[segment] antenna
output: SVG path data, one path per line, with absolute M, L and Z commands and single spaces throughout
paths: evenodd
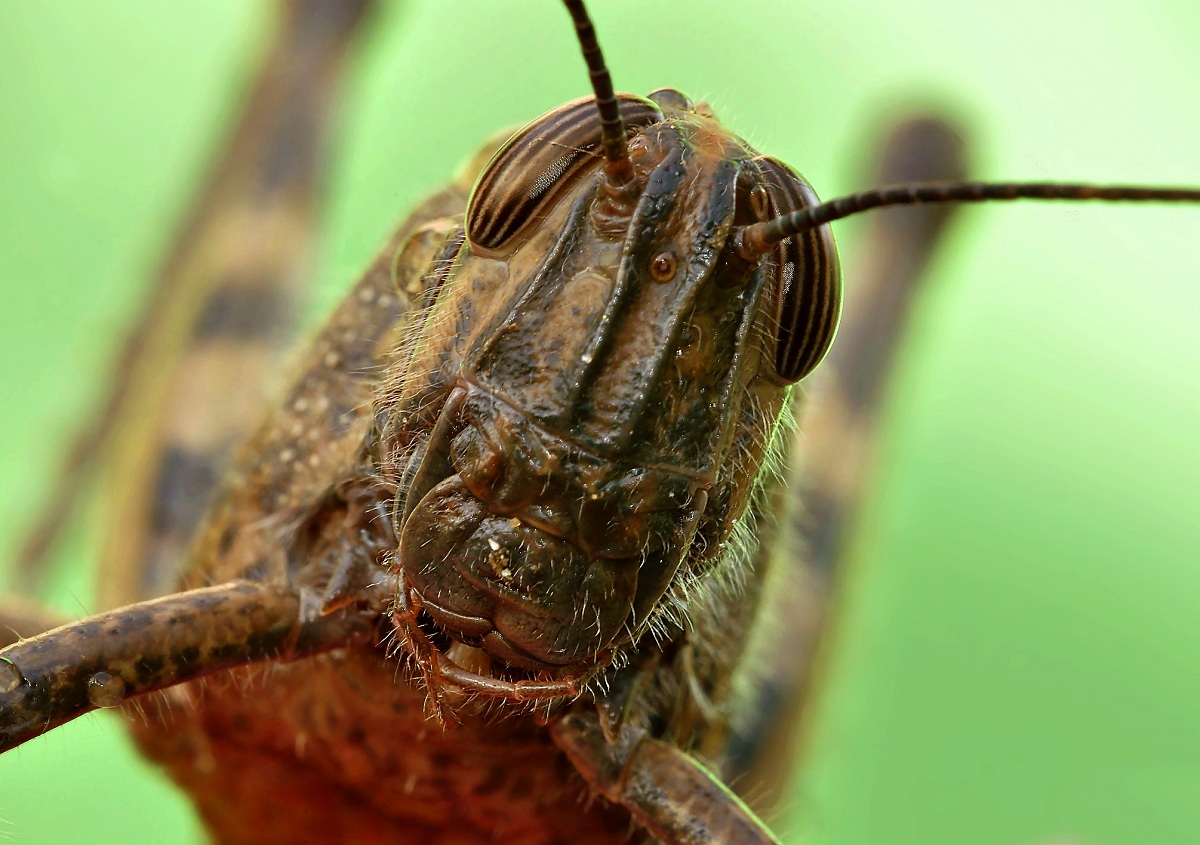
M 771 250 L 774 244 L 795 235 L 867 210 L 891 206 L 957 202 L 972 203 L 1021 199 L 1124 202 L 1200 202 L 1200 188 L 1127 186 L 1103 186 L 1069 183 L 934 182 L 888 186 L 842 197 L 786 215 L 744 227 L 737 235 L 738 250 L 746 257 L 755 257 Z
M 613 184 L 620 186 L 632 181 L 634 171 L 628 153 L 626 134 L 612 82 L 596 34 L 595 29 L 582 0 L 563 0 L 565 6 L 572 17 L 579 42 L 595 94 L 601 123 L 601 141 L 606 161 L 606 173 Z

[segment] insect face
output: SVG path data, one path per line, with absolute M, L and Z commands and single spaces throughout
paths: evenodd
M 630 133 L 631 176 L 614 187 L 599 155 L 600 133 L 594 97 L 571 102 L 536 120 L 505 144 L 479 178 L 461 231 L 447 235 L 445 279 L 394 382 L 382 450 L 385 472 L 402 492 L 396 514 L 403 582 L 399 623 L 410 642 L 421 641 L 417 609 L 458 642 L 480 647 L 504 666 L 581 673 L 612 661 L 652 626 L 662 633 L 685 613 L 685 593 L 715 567 L 736 565 L 711 552 L 724 547 L 768 457 L 790 384 L 807 373 L 827 348 L 836 324 L 839 294 L 836 257 L 827 226 L 749 261 L 737 255 L 733 232 L 765 217 L 816 202 L 811 188 L 790 169 L 756 152 L 678 92 L 662 90 L 647 100 L 622 94 L 619 104 Z

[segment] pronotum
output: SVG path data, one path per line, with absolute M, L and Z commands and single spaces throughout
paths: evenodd
M 815 754 L 808 820 L 832 838 L 880 833 L 902 814 L 911 831 L 972 830 L 972 812 L 940 817 L 932 783 L 966 765 L 949 756 L 957 745 L 970 759 L 1022 742 L 1047 754 L 974 783 L 1007 785 L 1030 813 L 1012 827 L 1014 837 L 1058 832 L 1034 806 L 1048 793 L 1079 812 L 1062 817 L 1068 831 L 1100 824 L 1103 805 L 1133 794 L 1103 768 L 1128 758 L 1092 758 L 1046 742 L 1063 725 L 1089 724 L 1108 737 L 1106 714 L 1143 711 L 1138 720 L 1170 725 L 1169 687 L 1087 715 L 1094 699 L 1111 696 L 1111 673 L 1137 669 L 1140 686 L 1181 671 L 1168 660 L 1152 674 L 1147 655 L 1173 646 L 1152 616 L 1182 617 L 1188 593 L 1169 586 L 1174 564 L 1186 560 L 1184 487 L 1187 375 L 1198 271 L 1183 253 L 1188 229 L 1176 210 L 1028 207 L 970 211 L 964 224 L 978 240 L 947 257 L 911 363 L 898 386 L 897 440 L 861 556 L 871 562 L 844 622 L 848 656 L 834 664 Z M 1197 119 L 1181 80 L 1195 76 L 1185 21 L 1164 8 L 1139 9 L 1130 23 L 1071 6 L 979 9 L 979 24 L 905 6 L 870 10 L 871 26 L 842 19 L 856 9 L 725 10 L 690 3 L 689 10 L 613 5 L 595 12 L 620 89 L 640 91 L 671 83 L 714 100 L 726 121 L 804 171 L 826 197 L 861 184 L 853 169 L 856 130 L 891 99 L 933 89 L 940 100 L 969 103 L 967 116 L 1016 140 L 982 140 L 975 169 L 988 176 L 1197 182 L 1187 145 Z M 581 92 L 571 41 L 544 34 L 543 10 L 511 3 L 459 13 L 429 4 L 381 21 L 344 134 L 349 152 L 339 180 L 348 196 L 335 204 L 325 257 L 326 277 L 349 278 L 400 210 L 433 185 L 485 134 Z M 56 143 L 12 149 L 13 173 L 45 174 L 47 187 L 33 180 L 30 202 L 3 204 L 24 227 L 42 210 L 63 246 L 40 253 L 14 237 L 13 255 L 64 256 L 90 267 L 112 250 L 96 276 L 42 273 L 43 265 L 15 265 L 35 281 L 10 285 L 32 302 L 9 318 L 28 332 L 35 314 L 45 315 L 45 350 L 26 344 L 6 359 L 49 396 L 75 393 L 63 371 L 91 354 L 72 345 L 71 319 L 98 338 L 96 311 L 136 288 L 135 262 L 116 249 L 139 250 L 145 264 L 153 247 L 99 236 L 116 223 L 75 197 L 89 183 L 86 139 L 137 163 L 131 144 L 172 145 L 101 113 L 88 132 L 53 132 L 55 117 L 35 110 L 24 116 Z M 112 34 L 88 25 L 81 9 L 3 29 L 49 56 L 102 56 L 112 45 L 148 45 L 157 31 L 194 39 L 200 20 L 174 24 L 132 4 L 108 12 Z M 449 89 L 431 89 L 427 78 L 451 70 L 451 60 L 420 55 L 421 42 L 436 43 L 453 17 L 454 38 L 494 39 L 496 32 L 530 33 L 551 69 L 533 68 L 518 37 L 470 79 L 471 63 L 456 64 Z M 2 817 L 27 830 L 14 789 L 45 780 L 60 797 L 69 787 L 34 772 L 39 763 L 56 770 L 75 741 L 62 734 L 45 753 L 26 748 L 8 767 Z M 1086 622 L 1125 660 L 1114 669 L 1098 657 L 1060 674 Z M 12 489 L 27 490 L 39 477 L 17 424 L 12 429 Z M 179 198 L 202 153 L 199 145 L 162 167 Z M 1044 708 L 1008 735 L 989 726 L 989 716 L 1034 704 Z M 856 775 L 881 761 L 896 782 L 854 793 Z M 164 55 L 145 58 L 148 65 L 183 68 L 188 55 L 161 34 Z M 169 107 L 156 100 L 133 112 L 148 123 L 171 123 Z M 1185 760 L 1178 734 L 1129 735 L 1130 748 L 1171 740 Z M 180 201 L 162 193 L 136 210 L 150 219 Z M 55 414 L 22 402 L 18 413 L 31 429 Z M 194 90 L 214 59 L 203 56 L 180 87 Z M 985 700 L 1011 687 L 1006 672 L 1029 683 L 1005 703 Z M 1033 649 L 1047 668 L 1031 673 L 1011 655 Z M 439 115 L 434 124 L 405 136 L 410 114 Z M 856 714 L 853 702 L 882 699 L 876 721 Z M 745 52 L 712 55 L 719 36 L 745 45 Z M 231 7 L 210 13 L 214 29 L 244 13 Z M 881 809 L 865 818 L 852 812 L 856 794 Z M 1135 631 L 1152 640 L 1145 652 L 1126 644 Z M 452 145 L 460 142 L 437 167 L 428 152 Z M 102 74 L 80 71 L 74 82 L 107 83 Z M 104 92 L 82 88 L 79 114 L 90 101 Z M 1142 782 L 1163 772 L 1141 760 Z M 948 626 L 958 650 L 937 643 Z M 917 752 L 932 745 L 941 749 L 932 763 Z M 748 95 L 772 85 L 754 110 Z M 897 705 L 907 734 L 892 732 Z M 460 105 L 440 115 L 449 90 Z M 1162 74 L 1134 82 L 1130 70 Z M 405 178 L 414 159 L 422 182 Z M 1029 604 L 1012 604 L 1041 586 Z M 118 196 L 127 187 L 100 183 Z

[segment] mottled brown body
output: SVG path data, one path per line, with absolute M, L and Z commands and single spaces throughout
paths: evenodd
M 261 670 L 227 671 L 165 691 L 161 717 L 137 720 L 138 741 L 191 795 L 221 841 L 328 840 L 575 842 L 626 842 L 633 821 L 667 842 L 767 843 L 771 837 L 721 784 L 764 760 L 763 668 L 783 637 L 809 655 L 820 615 L 772 623 L 807 585 L 798 558 L 777 554 L 775 517 L 785 506 L 775 468 L 787 446 L 776 430 L 790 405 L 785 384 L 806 372 L 829 344 L 836 302 L 798 302 L 779 282 L 825 247 L 817 236 L 752 265 L 740 263 L 724 242 L 733 227 L 813 201 L 782 165 L 761 157 L 675 91 L 656 94 L 660 106 L 633 155 L 638 207 L 598 202 L 594 162 L 537 211 L 538 226 L 508 248 L 504 237 L 477 249 L 463 234 L 467 192 L 490 146 L 452 187 L 430 199 L 404 224 L 304 354 L 295 381 L 243 451 L 200 535 L 179 588 L 246 583 L 285 598 L 268 611 L 280 623 L 262 643 L 248 636 L 240 662 L 280 659 Z M 201 341 L 257 317 L 226 306 L 220 285 L 195 326 Z M 153 595 L 176 564 L 162 555 L 145 555 L 127 596 L 127 602 Z M 123 674 L 113 655 L 61 677 L 64 698 L 90 677 L 110 705 L 107 669 Z M 593 683 L 567 715 L 563 683 Z M 771 190 L 759 197 L 740 180 L 760 167 Z M 818 322 L 780 325 L 779 314 L 799 308 Z M 190 659 L 185 648 L 163 664 L 184 676 Z M 210 672 L 235 663 L 201 652 Z M 133 642 L 128 675 L 144 673 Z M 154 676 L 130 695 L 171 684 Z M 295 656 L 339 645 L 348 647 L 291 662 Z M 544 704 L 521 704 L 525 689 Z
M 229 843 L 371 841 L 406 843 L 612 843 L 629 841 L 629 815 L 603 802 L 588 800 L 586 787 L 540 723 L 531 718 L 493 720 L 477 714 L 445 729 L 427 718 L 424 690 L 396 681 L 396 668 L 379 649 L 366 648 L 217 678 L 169 693 L 172 712 L 165 720 L 137 727 L 139 743 L 191 795 L 216 840 Z
M 275 666 L 242 682 L 219 678 L 169 690 L 172 716 L 137 726 L 141 745 L 195 795 L 208 823 L 224 841 L 273 830 L 280 838 L 314 829 L 315 819 L 289 815 L 258 818 L 246 791 L 264 790 L 292 807 L 311 803 L 314 795 L 337 795 L 342 809 L 320 823 L 426 841 L 437 824 L 483 840 L 533 842 L 581 841 L 585 829 L 598 841 L 626 841 L 629 815 L 605 802 L 581 803 L 588 791 L 551 740 L 543 720 L 530 713 L 499 720 L 488 705 L 455 706 L 448 727 L 429 721 L 428 691 L 421 682 L 397 683 L 413 673 L 386 659 L 382 645 Z M 404 317 L 439 270 L 436 260 L 465 205 L 468 179 L 429 200 L 408 220 L 315 340 L 299 367 L 300 376 L 239 459 L 231 480 L 201 536 L 184 587 L 244 578 L 288 583 L 310 599 L 309 614 L 363 598 L 371 584 L 392 582 L 388 564 L 395 542 L 387 507 L 396 485 L 375 468 L 381 450 L 371 399 L 395 392 L 383 379 L 389 363 L 411 354 L 399 340 L 414 324 Z M 632 681 L 610 678 L 628 720 L 689 748 L 703 742 L 719 751 L 726 718 L 700 714 L 698 706 L 722 709 L 732 691 L 731 669 L 754 609 L 753 590 L 739 602 L 731 591 L 711 591 L 698 605 L 695 639 L 663 621 L 664 644 L 651 650 L 649 669 L 633 657 Z M 528 244 L 530 262 L 550 251 L 541 238 L 557 237 L 556 219 Z M 765 448 L 768 439 L 755 430 L 754 442 L 740 448 Z M 446 295 L 460 297 L 471 292 L 461 280 Z M 706 618 L 725 636 L 704 635 Z M 739 508 L 735 501 L 714 512 L 719 516 Z M 714 546 L 730 529 L 714 528 Z M 461 807 L 469 801 L 473 809 L 464 820 Z M 517 277 L 520 261 L 505 267 Z M 414 353 L 440 346 L 431 341 Z M 465 342 L 470 334 L 447 335 Z
M 218 675 L 165 690 L 157 717 L 135 720 L 137 740 L 191 795 L 220 841 L 331 840 L 573 842 L 627 842 L 633 820 L 667 842 L 767 842 L 770 836 L 720 783 L 759 764 L 772 711 L 760 710 L 776 637 L 815 640 L 808 613 L 777 626 L 778 607 L 792 607 L 808 583 L 774 524 L 785 502 L 774 468 L 787 440 L 774 434 L 789 397 L 771 368 L 772 310 L 758 305 L 778 265 L 743 266 L 716 259 L 747 191 L 736 178 L 755 153 L 675 92 L 660 93 L 667 119 L 648 133 L 634 163 L 650 197 L 630 246 L 590 218 L 593 181 L 578 179 L 509 255 L 474 254 L 461 229 L 470 184 L 494 146 L 486 147 L 453 186 L 429 199 L 409 218 L 311 344 L 283 398 L 242 452 L 198 540 L 180 589 L 251 583 L 282 598 L 269 612 L 282 626 L 235 655 L 241 662 L 281 658 L 260 670 L 218 671 L 235 660 L 199 655 Z M 518 647 L 462 626 L 499 619 L 495 604 L 473 619 L 450 601 L 475 599 L 469 590 L 442 592 L 454 572 L 422 552 L 452 522 L 421 516 L 447 483 L 452 495 L 522 534 L 512 547 L 493 539 L 492 553 L 544 547 L 543 533 L 559 550 L 533 561 L 563 568 L 550 582 L 533 577 L 508 554 L 501 567 L 486 549 L 457 548 L 445 557 L 459 572 L 494 581 L 481 592 L 536 619 L 568 600 L 560 621 Z M 483 700 L 453 681 L 464 674 L 542 688 L 582 666 L 604 673 L 564 719 L 560 689 L 537 706 Z M 630 276 L 639 260 L 664 254 L 680 255 L 679 295 L 666 278 Z M 63 698 L 110 670 L 131 676 L 112 655 L 61 677 Z M 420 652 L 393 602 L 397 590 L 411 590 L 431 616 L 409 620 L 430 645 Z M 542 482 L 528 459 L 530 442 L 564 450 Z M 552 592 L 579 565 L 618 580 Z M 489 487 L 486 448 L 498 448 L 507 484 Z M 163 663 L 168 676 L 194 660 L 184 648 Z M 337 645 L 336 636 L 360 644 L 292 662 L 289 658 Z M 131 695 L 169 685 L 155 676 L 125 690 Z M 779 774 L 764 769 L 742 785 L 753 790 Z M 388 655 L 388 636 L 396 636 L 407 651 Z M 633 548 L 633 578 L 618 567 Z M 147 618 L 148 635 L 169 617 Z
M 847 410 L 838 406 L 839 413 L 834 414 L 835 425 L 829 426 L 833 431 L 831 444 L 845 445 L 848 449 L 845 454 L 839 449 L 830 450 L 828 466 L 833 468 L 835 484 L 831 487 L 822 487 L 827 481 L 818 476 L 817 487 L 818 492 L 832 492 L 834 501 L 829 508 L 836 515 L 844 513 L 848 499 L 851 499 L 857 482 L 853 472 L 845 472 L 846 454 L 855 455 L 862 454 L 862 446 L 868 435 L 865 431 L 864 421 L 869 425 L 870 419 L 869 408 L 862 407 L 863 397 L 858 390 L 847 390 L 844 397 L 854 398 L 853 407 Z M 258 797 L 258 793 L 252 791 L 251 786 L 262 786 L 262 780 L 255 781 L 239 792 L 221 787 L 215 798 L 211 779 L 204 777 L 204 764 L 195 768 L 203 775 L 195 781 L 187 781 L 210 809 L 210 815 L 226 817 L 234 804 L 244 800 L 248 804 Z M 324 582 L 318 579 L 312 583 L 318 587 L 324 586 L 318 602 L 319 606 L 326 607 L 336 604 L 336 599 L 354 592 L 346 588 L 354 586 L 354 580 L 344 576 L 356 575 L 353 568 L 340 568 L 336 563 L 329 567 L 329 576 Z M 252 726 L 254 731 L 261 731 L 265 737 L 270 735 L 270 725 L 264 724 L 264 719 L 254 720 L 258 712 L 246 714 L 247 705 L 235 700 L 240 690 L 235 690 L 233 694 L 220 699 L 214 694 L 216 701 L 214 707 L 224 707 L 233 719 L 239 719 Z M 338 544 L 346 545 L 344 534 L 332 531 L 327 534 L 321 533 L 319 537 L 296 541 L 294 548 L 301 551 L 313 551 L 326 559 L 336 557 Z M 270 754 L 259 757 L 263 764 L 255 771 L 261 771 L 268 777 L 276 771 L 272 766 L 272 762 L 293 760 L 287 755 L 286 745 L 271 745 Z M 311 834 L 326 833 L 314 821 L 298 813 L 295 817 L 295 829 L 292 833 L 294 839 L 301 830 Z M 238 732 L 235 726 L 227 731 L 221 719 L 211 720 L 204 730 L 207 735 L 214 738 Z M 347 503 L 336 497 L 331 497 L 330 507 L 324 509 L 324 518 L 334 521 L 348 512 L 340 506 Z M 339 685 L 332 683 L 326 684 L 319 681 L 322 676 L 318 671 L 316 687 L 319 693 L 335 695 L 342 694 L 353 697 Z M 329 736 L 347 739 L 342 750 L 360 748 L 364 745 L 358 737 L 330 729 Z M 346 808 L 345 816 L 354 817 L 355 793 L 338 799 L 337 808 Z M 698 660 L 694 649 L 684 652 L 690 655 L 688 663 L 682 660 L 676 665 L 686 673 L 688 665 L 704 664 L 702 660 Z M 239 783 L 237 776 L 251 769 L 231 766 L 227 770 L 234 786 Z M 368 550 L 379 544 L 387 537 L 383 534 L 376 537 L 366 537 Z M 343 821 L 339 829 L 348 835 L 359 831 L 348 821 Z M 659 779 L 649 778 L 651 788 L 667 783 L 668 778 Z M 718 625 L 709 625 L 708 634 L 725 634 Z M 264 833 L 268 828 L 263 827 L 263 819 L 253 819 L 254 825 Z M 324 664 L 325 658 L 318 658 L 305 665 L 319 666 Z M 288 724 L 308 724 L 302 719 L 288 718 Z M 299 683 L 289 681 L 285 689 L 299 689 Z M 220 688 L 222 683 L 219 678 L 210 684 L 210 689 Z M 830 516 L 829 526 L 839 526 L 841 521 Z M 463 756 L 457 756 L 453 762 L 458 763 L 466 762 Z M 756 742 L 761 742 L 751 730 L 748 735 Z M 304 779 L 305 775 L 301 773 L 293 773 L 296 778 Z M 287 708 L 281 705 L 276 712 L 287 712 Z M 819 431 L 814 439 L 820 444 L 821 436 Z M 371 497 L 362 497 L 359 501 L 370 502 Z M 253 552 L 254 542 L 246 545 Z M 278 703 L 277 699 L 272 699 L 267 703 Z M 300 695 L 296 693 L 292 699 L 299 699 Z M 708 731 L 708 736 L 713 736 L 715 731 Z M 301 736 L 307 736 L 307 732 L 301 731 Z M 264 801 L 269 801 L 269 796 L 264 796 Z M 358 677 L 358 673 L 352 672 L 353 677 Z M 251 693 L 258 688 L 250 687 Z M 261 552 L 263 544 L 258 544 Z M 722 696 L 715 696 L 719 701 Z

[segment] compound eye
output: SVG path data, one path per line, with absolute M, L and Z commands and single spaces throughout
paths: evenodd
M 776 246 L 774 280 L 770 286 L 773 306 L 774 372 L 783 383 L 798 382 L 814 369 L 827 352 L 833 340 L 841 310 L 842 293 L 839 262 L 831 228 L 827 225 L 790 237 Z M 770 217 L 782 216 L 820 202 L 809 184 L 791 168 L 776 159 L 764 156 L 754 159 L 761 172 L 770 207 Z
M 553 202 L 558 193 L 589 165 L 598 161 L 595 152 L 599 145 L 601 129 L 594 97 L 587 97 L 564 104 L 540 117 L 518 132 L 497 152 L 479 177 L 468 204 L 466 219 L 467 238 L 475 252 L 499 251 L 506 247 Z M 664 119 L 656 103 L 630 94 L 617 94 L 619 105 L 626 131 L 633 136 L 646 127 Z

